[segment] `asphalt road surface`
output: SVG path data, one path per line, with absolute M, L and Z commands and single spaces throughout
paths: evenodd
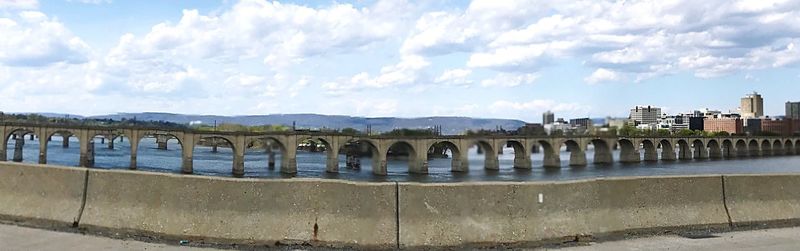
M 585 246 L 581 246 L 554 248 L 547 248 L 546 250 L 580 251 L 589 250 L 611 251 L 624 250 L 715 250 L 726 251 L 749 250 L 800 250 L 800 227 L 786 228 L 755 230 L 738 232 L 716 233 L 710 235 L 682 236 L 666 235 L 597 243 L 589 243 Z M 179 250 L 216 250 L 216 249 L 181 246 L 176 243 L 174 245 L 150 243 L 133 240 L 125 240 L 74 233 L 52 231 L 11 225 L 0 224 L 0 249 L 5 250 L 79 251 L 90 250 L 151 250 L 156 251 Z M 296 248 L 284 248 L 278 249 L 287 250 L 296 250 Z

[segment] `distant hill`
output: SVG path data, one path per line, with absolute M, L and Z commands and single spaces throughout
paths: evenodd
M 519 120 L 470 118 L 466 117 L 439 117 L 405 118 L 386 117 L 374 118 L 358 117 L 335 115 L 303 114 L 283 114 L 239 116 L 191 115 L 164 113 L 121 113 L 110 115 L 92 116 L 87 118 L 122 120 L 135 118 L 141 121 L 165 121 L 183 124 L 194 123 L 200 123 L 209 125 L 215 123 L 231 123 L 251 126 L 256 125 L 284 125 L 291 126 L 295 121 L 297 128 L 319 129 L 324 128 L 338 129 L 345 128 L 352 128 L 363 131 L 369 124 L 373 131 L 390 131 L 397 128 L 407 128 L 414 129 L 429 128 L 441 125 L 443 134 L 457 134 L 469 129 L 494 129 L 498 127 L 511 130 L 523 126 L 526 122 Z

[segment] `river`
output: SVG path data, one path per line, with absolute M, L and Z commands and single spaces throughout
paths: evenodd
M 571 180 L 601 177 L 669 175 L 712 174 L 740 174 L 793 173 L 800 172 L 800 155 L 760 157 L 719 160 L 700 160 L 645 162 L 630 164 L 616 163 L 608 165 L 589 165 L 585 167 L 569 167 L 569 152 L 561 151 L 562 168 L 553 170 L 542 168 L 543 155 L 539 153 L 532 154 L 533 168 L 529 170 L 513 169 L 514 152 L 512 148 L 504 148 L 503 154 L 499 155 L 500 170 L 484 170 L 483 165 L 484 156 L 478 154 L 475 148 L 469 150 L 470 172 L 450 172 L 451 159 L 429 159 L 429 174 L 408 174 L 407 162 L 403 160 L 388 160 L 388 175 L 384 176 L 372 175 L 371 162 L 367 157 L 361 160 L 362 167 L 359 171 L 345 168 L 345 155 L 340 156 L 340 173 L 325 173 L 326 156 L 324 152 L 315 153 L 298 151 L 297 157 L 298 173 L 293 177 L 309 177 L 369 181 L 451 182 L 470 181 L 526 181 Z M 180 172 L 181 160 L 181 147 L 175 140 L 168 141 L 168 150 L 156 149 L 155 138 L 145 138 L 140 142 L 138 152 L 138 169 L 142 171 L 169 172 L 176 173 Z M 231 176 L 233 156 L 231 149 L 222 148 L 216 153 L 211 152 L 211 147 L 197 146 L 194 151 L 194 171 L 196 175 Z M 107 169 L 128 169 L 130 160 L 130 145 L 126 137 L 122 143 L 116 141 L 114 149 L 108 149 L 99 139 L 95 140 L 95 167 Z M 292 176 L 280 173 L 280 153 L 276 157 L 276 169 L 267 168 L 267 156 L 264 151 L 252 149 L 245 153 L 245 176 L 261 178 L 287 178 Z M 48 163 L 56 165 L 77 166 L 79 162 L 79 142 L 71 137 L 70 148 L 63 148 L 59 137 L 55 137 L 48 145 Z M 24 163 L 38 163 L 38 139 L 32 141 L 26 138 L 23 153 Z M 13 155 L 13 140 L 9 140 L 7 156 L 10 161 Z M 587 160 L 592 163 L 593 151 L 587 150 Z M 619 152 L 614 150 L 614 159 L 619 160 Z

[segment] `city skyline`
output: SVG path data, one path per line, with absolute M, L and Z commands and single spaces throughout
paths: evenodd
M 542 113 L 551 109 L 557 117 L 572 118 L 625 117 L 633 105 L 654 104 L 671 114 L 705 108 L 727 111 L 737 109 L 739 97 L 756 90 L 764 96 L 764 114 L 782 117 L 786 101 L 797 101 L 800 90 L 798 70 L 800 31 L 799 1 L 767 2 L 758 1 L 680 2 L 583 2 L 553 3 L 533 1 L 442 1 L 419 3 L 404 1 L 222 1 L 160 2 L 143 7 L 132 1 L 70 1 L 0 0 L 0 33 L 12 38 L 0 43 L 0 89 L 5 95 L 0 110 L 11 112 L 46 112 L 95 115 L 123 112 L 163 112 L 193 114 L 239 115 L 306 113 L 376 117 L 384 116 L 403 117 L 451 116 L 516 119 L 539 123 Z

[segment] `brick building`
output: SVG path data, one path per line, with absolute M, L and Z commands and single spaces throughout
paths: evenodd
M 704 131 L 713 132 L 727 132 L 731 134 L 739 134 L 743 133 L 743 123 L 742 119 L 736 118 L 707 118 L 703 121 Z

